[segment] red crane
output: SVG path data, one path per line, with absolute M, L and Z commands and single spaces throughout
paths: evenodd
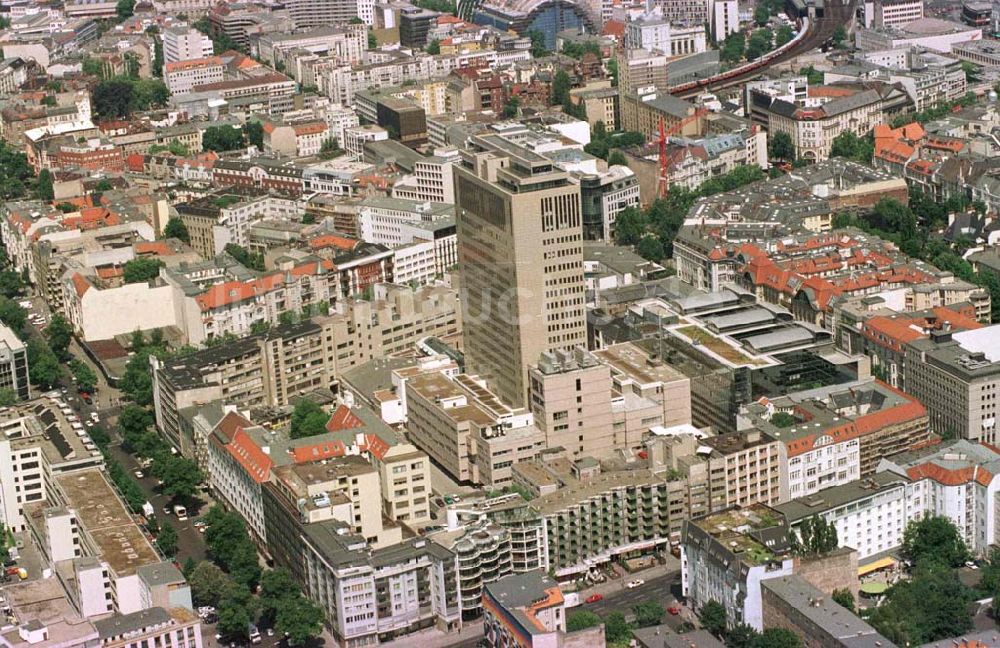
M 661 117 L 659 121 L 659 136 L 658 140 L 659 148 L 659 174 L 657 195 L 661 198 L 666 198 L 669 192 L 667 148 L 667 139 L 681 131 L 686 126 L 691 123 L 704 117 L 709 111 L 704 108 L 698 108 L 695 113 L 682 119 L 665 130 L 664 119 Z

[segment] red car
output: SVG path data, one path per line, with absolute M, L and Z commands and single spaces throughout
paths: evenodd
M 680 608 L 676 606 L 672 606 L 667 608 L 667 610 L 669 614 L 674 616 L 679 615 L 680 611 Z
M 585 599 L 586 604 L 590 604 L 595 603 L 603 600 L 603 596 L 599 593 L 595 593 Z

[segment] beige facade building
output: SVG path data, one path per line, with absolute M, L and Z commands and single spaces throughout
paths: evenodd
M 594 353 L 597 358 L 611 367 L 614 391 L 623 395 L 631 395 L 649 400 L 659 404 L 662 412 L 662 425 L 668 427 L 691 423 L 691 389 L 690 378 L 634 343 L 620 343 Z
M 477 484 L 488 484 L 496 489 L 512 482 L 511 466 L 534 457 L 546 442 L 532 423 L 532 415 L 522 410 L 511 409 L 473 377 L 465 374 L 449 377 L 443 373 L 433 372 L 412 376 L 406 384 L 409 440 L 430 456 L 456 481 Z
M 573 458 L 606 456 L 613 452 L 625 440 L 616 438 L 612 408 L 612 383 L 610 367 L 598 361 L 592 354 L 581 348 L 566 352 L 545 353 L 530 371 L 530 406 L 536 425 L 543 435 L 546 448 L 562 447 Z
M 585 287 L 583 272 L 581 199 L 579 187 L 570 182 L 568 174 L 555 168 L 550 160 L 497 135 L 483 135 L 472 138 L 470 149 L 462 152 L 462 164 L 456 168 L 457 237 L 463 284 L 463 322 L 469 370 L 481 374 L 504 401 L 517 408 L 526 404 L 529 365 L 545 351 L 574 348 L 586 344 Z

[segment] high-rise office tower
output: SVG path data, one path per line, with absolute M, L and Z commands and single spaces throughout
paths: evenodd
M 554 167 L 552 161 L 495 134 L 473 137 L 470 148 L 462 153 L 462 164 L 455 169 L 458 250 L 461 278 L 464 335 L 468 369 L 485 377 L 495 392 L 513 407 L 526 406 L 529 366 L 537 363 L 541 352 L 586 346 L 585 299 L 582 248 L 581 198 L 579 186 L 569 182 L 567 173 Z

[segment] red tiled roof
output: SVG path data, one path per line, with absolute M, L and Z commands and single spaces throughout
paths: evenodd
M 232 441 L 239 428 L 251 426 L 251 422 L 237 412 L 229 412 L 224 416 L 216 426 L 216 429 L 223 433 L 227 441 Z
M 79 273 L 74 273 L 71 278 L 78 297 L 82 297 L 92 285 Z
M 273 463 L 270 457 L 260 448 L 254 442 L 244 431 L 242 427 L 238 427 L 231 442 L 225 446 L 228 453 L 237 461 L 256 483 L 261 483 L 268 480 Z
M 306 446 L 302 446 L 295 448 L 291 451 L 292 458 L 295 463 L 305 463 L 335 457 L 345 456 L 346 452 L 346 448 L 343 442 L 339 440 L 333 440 Z
M 150 242 L 142 242 L 136 243 L 135 248 L 136 255 L 150 254 L 158 256 L 169 256 L 174 254 L 173 249 L 166 243 L 162 241 L 154 241 Z
M 314 250 L 330 247 L 346 250 L 353 250 L 359 244 L 358 240 L 330 234 L 315 237 L 309 241 L 309 247 Z
M 220 66 L 224 64 L 221 58 L 216 56 L 207 57 L 166 63 L 164 69 L 166 73 L 190 69 L 206 67 L 216 65 Z
M 364 426 L 363 422 L 352 412 L 350 407 L 340 404 L 334 412 L 326 425 L 327 431 L 334 432 L 349 429 L 356 429 Z

